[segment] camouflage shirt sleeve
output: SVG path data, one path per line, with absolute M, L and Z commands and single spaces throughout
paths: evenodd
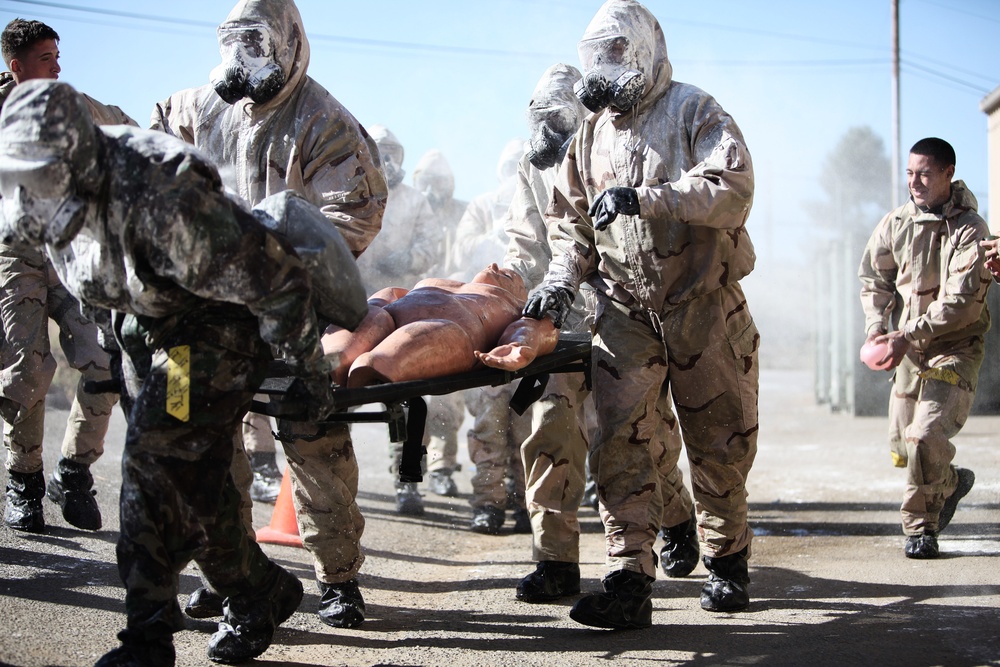
M 887 333 L 891 316 L 896 300 L 895 284 L 898 268 L 892 252 L 891 222 L 895 215 L 889 214 L 884 217 L 877 226 L 868 241 L 864 250 L 858 273 L 862 286 L 860 295 L 862 307 L 865 315 L 865 333 Z
M 592 222 L 587 213 L 590 205 L 584 181 L 579 169 L 577 155 L 583 140 L 582 131 L 573 139 L 552 192 L 552 199 L 545 214 L 549 245 L 553 257 L 543 283 L 567 288 L 575 294 L 579 287 L 597 268 L 597 256 Z
M 715 104 L 699 105 L 690 122 L 692 141 L 692 157 L 697 163 L 674 181 L 652 186 L 641 186 L 636 189 L 640 205 L 640 217 L 644 220 L 668 219 L 691 225 L 700 225 L 718 229 L 738 229 L 745 223 L 753 200 L 754 178 L 750 156 L 739 129 L 731 117 Z
M 983 253 L 978 243 L 989 232 L 985 228 L 972 225 L 959 225 L 950 235 L 953 246 L 943 275 L 939 294 L 918 317 L 910 319 L 901 328 L 905 338 L 911 341 L 932 339 L 965 329 L 977 323 L 982 316 L 988 288 L 992 281 L 985 264 Z

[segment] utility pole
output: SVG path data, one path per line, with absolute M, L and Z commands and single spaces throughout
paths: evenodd
M 892 24 L 891 30 L 892 50 L 892 164 L 892 194 L 891 198 L 893 210 L 900 205 L 901 145 L 900 116 L 900 58 L 899 35 L 899 0 L 891 0 Z

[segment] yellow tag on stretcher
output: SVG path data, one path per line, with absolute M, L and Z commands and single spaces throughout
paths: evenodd
M 168 354 L 166 407 L 166 412 L 172 416 L 183 422 L 188 422 L 190 413 L 190 373 L 191 369 L 190 346 L 178 346 L 169 349 Z

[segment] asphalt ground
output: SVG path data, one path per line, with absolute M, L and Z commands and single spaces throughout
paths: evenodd
M 978 480 L 940 540 L 942 557 L 931 562 L 904 559 L 898 513 L 905 473 L 889 464 L 885 419 L 837 415 L 813 402 L 809 373 L 765 370 L 761 378 L 761 427 L 758 456 L 749 481 L 753 540 L 751 609 L 737 614 L 711 614 L 700 609 L 697 597 L 706 573 L 702 565 L 684 580 L 660 578 L 654 586 L 654 627 L 645 630 L 616 632 L 588 629 L 568 619 L 572 598 L 555 604 L 531 605 L 514 600 L 516 581 L 532 570 L 529 535 L 484 536 L 467 531 L 470 463 L 457 476 L 462 498 L 446 499 L 425 492 L 426 515 L 416 519 L 395 514 L 392 481 L 388 476 L 387 428 L 375 423 L 352 428 L 362 472 L 359 502 L 368 522 L 363 541 L 367 557 L 359 578 L 367 603 L 367 620 L 356 630 L 337 630 L 321 623 L 315 613 L 318 602 L 309 555 L 302 549 L 265 545 L 267 553 L 302 579 L 307 592 L 298 612 L 277 631 L 272 645 L 254 665 L 444 665 L 450 667 L 520 665 L 1000 665 L 1000 417 L 973 417 L 956 439 L 956 464 L 975 470 Z M 66 525 L 57 506 L 45 500 L 47 534 L 30 536 L 0 526 L 0 662 L 19 667 L 86 666 L 118 644 L 114 634 L 124 625 L 123 593 L 114 557 L 123 421 L 117 411 L 104 457 L 93 467 L 105 520 L 103 530 L 88 534 Z M 596 513 L 582 509 L 583 590 L 598 590 L 603 572 L 603 537 Z M 204 652 L 215 623 L 192 621 L 175 638 L 179 667 L 210 664 Z M 46 475 L 55 466 L 66 412 L 50 411 L 47 428 Z M 189 567 L 180 577 L 181 600 L 198 585 L 197 572 Z M 273 507 L 257 504 L 255 523 L 267 526 Z

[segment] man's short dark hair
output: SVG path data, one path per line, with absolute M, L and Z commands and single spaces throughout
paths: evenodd
M 50 39 L 59 42 L 59 37 L 55 30 L 49 26 L 39 21 L 14 18 L 6 27 L 0 35 L 0 48 L 4 62 L 9 67 L 12 60 L 23 56 L 27 50 L 39 42 Z
M 935 163 L 943 169 L 956 164 L 956 155 L 954 149 L 947 141 L 934 137 L 930 137 L 919 140 L 910 150 L 910 153 L 929 157 L 933 159 Z

